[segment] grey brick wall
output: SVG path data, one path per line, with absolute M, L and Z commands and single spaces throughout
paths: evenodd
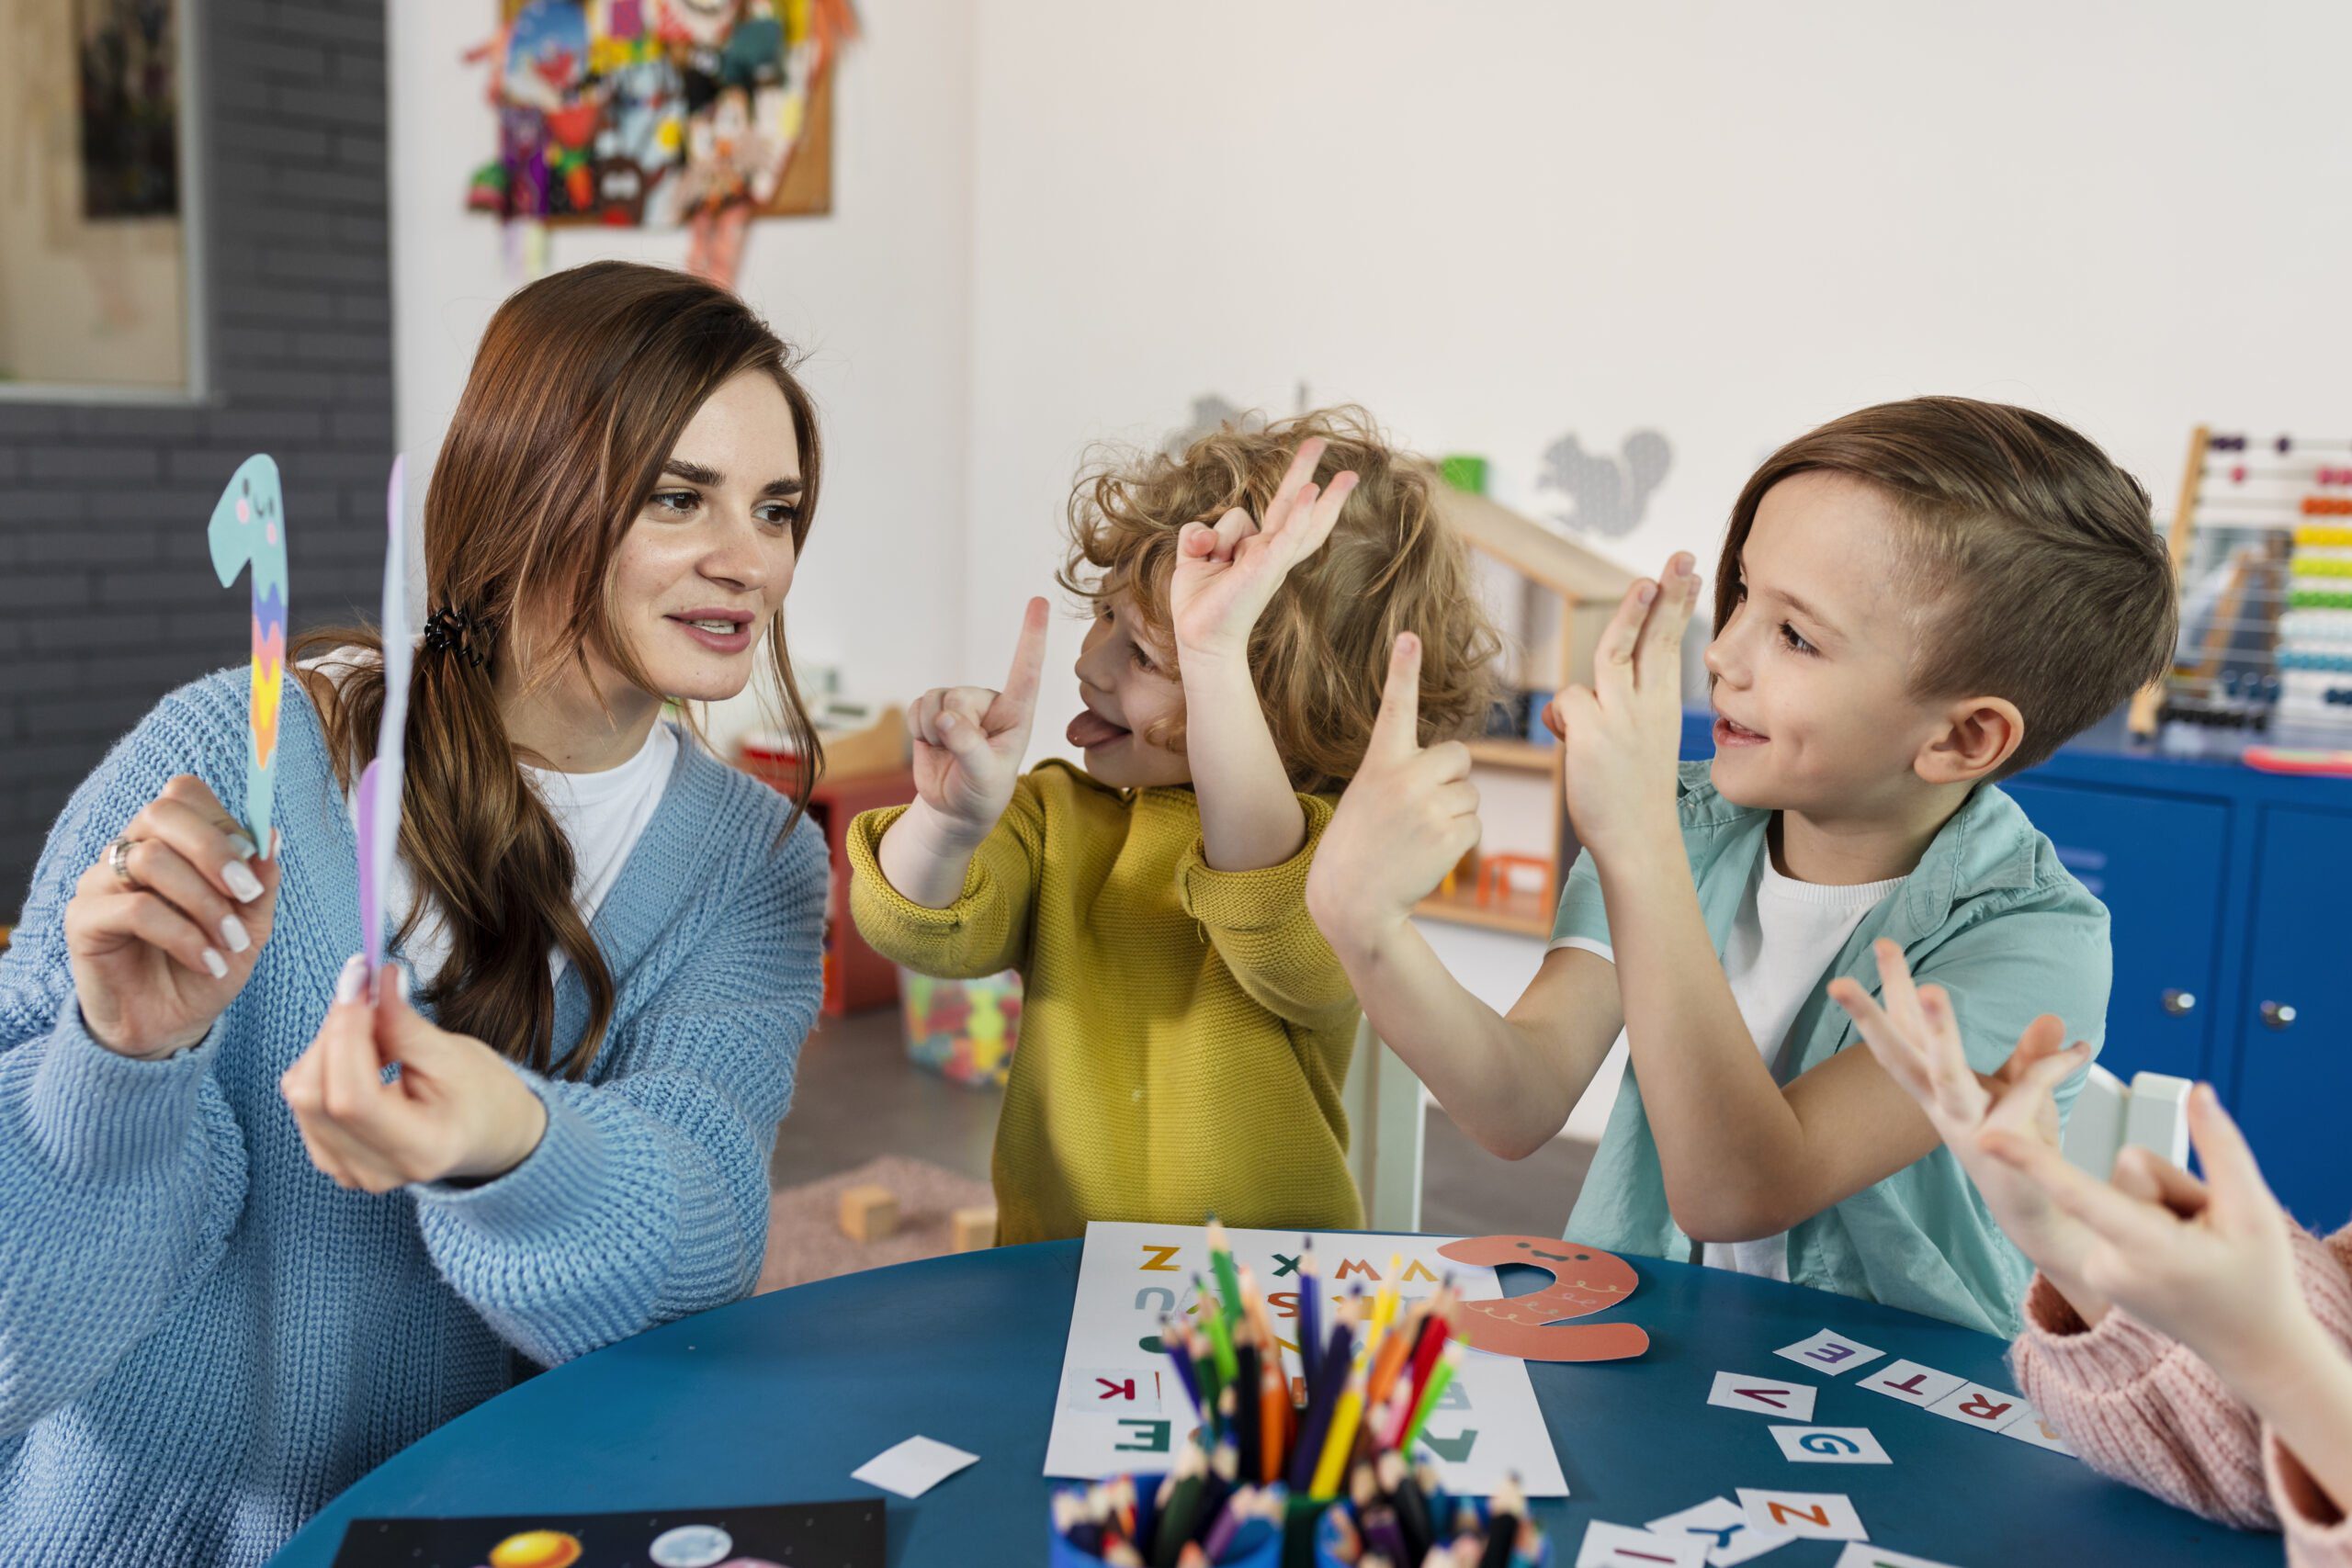
M 47 829 L 79 780 L 163 694 L 199 673 L 247 659 L 247 587 L 218 588 L 203 536 L 212 503 L 238 463 L 256 450 L 275 456 L 285 481 L 294 629 L 372 613 L 379 585 L 385 480 L 394 448 L 387 188 L 386 0 L 209 0 L 182 13 L 201 28 L 206 269 L 209 399 L 203 407 L 53 406 L 0 402 L 0 924 L 15 919 Z

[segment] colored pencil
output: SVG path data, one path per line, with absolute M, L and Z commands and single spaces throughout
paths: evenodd
M 1315 1378 L 1321 1343 L 1319 1334 L 1321 1314 L 1319 1268 L 1316 1260 L 1310 1239 L 1303 1239 L 1299 1270 L 1298 1305 L 1299 1349 L 1303 1380 L 1311 1387 Z
M 1212 1269 L 1217 1280 L 1228 1335 L 1239 1311 L 1240 1289 L 1226 1230 L 1215 1215 L 1210 1215 L 1206 1227 L 1206 1244 L 1209 1249 Z
M 1197 1273 L 1193 1279 L 1201 1298 L 1203 1325 L 1209 1337 L 1221 1382 L 1229 1383 L 1236 1374 L 1229 1309 L 1210 1293 L 1204 1282 Z
M 1241 1325 L 1244 1338 L 1237 1347 L 1237 1373 L 1232 1392 L 1236 1397 L 1236 1409 L 1230 1430 L 1236 1438 L 1241 1475 L 1255 1479 L 1261 1468 L 1260 1451 L 1263 1438 L 1260 1352 L 1251 1328 L 1246 1318 Z
M 1201 1388 L 1189 1348 L 1182 1334 L 1182 1325 L 1171 1314 L 1162 1314 L 1160 1343 L 1172 1363 L 1178 1378 L 1197 1415 L 1205 1419 L 1206 1411 L 1203 1404 Z
M 1260 1426 L 1260 1462 L 1255 1477 L 1269 1486 L 1280 1479 L 1290 1438 L 1293 1411 L 1287 1394 L 1287 1382 L 1277 1348 L 1266 1354 L 1261 1375 Z
M 1519 1522 L 1525 1511 L 1524 1500 L 1514 1477 L 1507 1476 L 1491 1499 L 1486 1548 L 1479 1568 L 1510 1568 L 1517 1540 Z
M 1401 1440 L 1396 1446 L 1401 1451 L 1409 1452 L 1459 1369 L 1462 1354 L 1461 1344 L 1457 1342 L 1447 1346 L 1419 1401 Z
M 1309 1490 L 1309 1495 L 1318 1497 L 1331 1495 L 1353 1450 L 1357 1431 L 1363 1411 L 1365 1372 L 1362 1367 L 1351 1367 L 1347 1386 L 1334 1409 L 1329 1434 L 1326 1437 L 1321 1457 Z
M 1186 1445 L 1169 1477 L 1171 1483 L 1163 1499 L 1154 1540 L 1153 1568 L 1174 1568 L 1182 1546 L 1190 1535 L 1206 1478 L 1208 1464 L 1206 1452 L 1197 1445 Z

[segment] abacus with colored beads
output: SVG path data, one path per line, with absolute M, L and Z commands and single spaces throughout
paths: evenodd
M 2287 435 L 2261 439 L 2199 427 L 2194 431 L 2168 547 L 2182 592 L 2182 641 L 2168 680 L 2141 694 L 2132 707 L 2131 728 L 2142 736 L 2160 734 L 2168 751 L 2235 753 L 2256 739 L 2296 748 L 2352 746 L 2352 526 L 2326 520 L 2352 517 L 2352 495 L 2326 493 L 2352 488 L 2352 440 L 2314 440 Z

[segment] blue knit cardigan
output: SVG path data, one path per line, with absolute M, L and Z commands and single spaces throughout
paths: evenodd
M 199 1047 L 153 1063 L 112 1055 L 87 1036 L 73 992 L 61 921 L 77 878 L 172 774 L 193 772 L 226 802 L 242 799 L 248 678 L 241 669 L 199 680 L 165 699 L 76 791 L 51 834 L 0 980 L 0 1562 L 14 1568 L 262 1562 L 321 1505 L 396 1450 L 513 1382 L 509 1348 L 548 1365 L 748 1293 L 761 1267 L 768 1220 L 767 1157 L 819 1001 L 827 870 L 820 837 L 808 822 L 779 844 L 786 799 L 684 743 L 662 801 L 592 925 L 618 991 L 613 1024 L 583 1083 L 526 1076 L 547 1107 L 545 1139 L 514 1171 L 470 1190 L 427 1184 L 378 1195 L 342 1190 L 310 1164 L 277 1083 L 322 1023 L 342 962 L 360 946 L 354 840 L 316 713 L 291 680 L 283 703 L 277 795 L 285 873 L 274 932 L 248 983 Z M 584 1027 L 585 990 L 569 967 L 557 987 L 559 1059 Z

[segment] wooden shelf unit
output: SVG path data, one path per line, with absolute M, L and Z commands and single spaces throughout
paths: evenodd
M 1635 580 L 1634 574 L 1548 525 L 1522 514 L 1484 495 L 1455 489 L 1437 480 L 1438 512 L 1475 549 L 1511 569 L 1537 589 L 1558 598 L 1561 620 L 1554 669 L 1523 670 L 1517 647 L 1510 650 L 1516 676 L 1542 675 L 1555 690 L 1575 679 L 1580 643 L 1576 615 L 1580 607 L 1612 607 Z M 1478 898 L 1476 870 L 1467 866 L 1451 893 L 1436 893 L 1416 907 L 1422 918 L 1544 939 L 1548 936 L 1574 847 L 1564 810 L 1561 748 L 1521 739 L 1493 736 L 1468 742 L 1474 767 L 1540 775 L 1546 781 L 1551 804 L 1548 853 L 1553 872 L 1544 894 L 1508 889 L 1482 903 Z

